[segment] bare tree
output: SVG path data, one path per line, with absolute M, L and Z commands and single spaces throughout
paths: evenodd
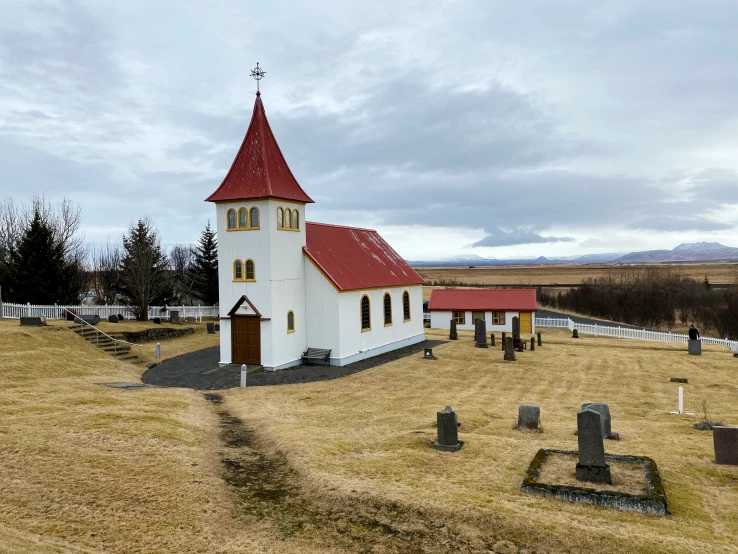
M 24 205 L 21 210 L 23 220 L 27 224 L 32 220 L 36 210 L 52 229 L 56 243 L 61 244 L 65 251 L 65 255 L 71 258 L 78 258 L 84 255 L 84 236 L 79 233 L 82 220 L 82 211 L 80 205 L 76 205 L 69 199 L 65 197 L 56 205 L 42 195 L 35 195 L 29 205 Z
M 93 248 L 90 255 L 91 261 L 91 275 L 92 287 L 99 301 L 105 304 L 115 304 L 120 282 L 121 248 L 120 244 L 114 244 L 108 241 L 105 245 L 97 248 Z
M 26 222 L 19 208 L 12 197 L 8 197 L 0 201 L 0 263 L 8 264 L 10 254 L 14 249 L 23 235 L 26 228 Z
M 170 264 L 173 277 L 174 293 L 177 302 L 190 302 L 192 294 L 192 269 L 194 258 L 194 253 L 191 245 L 174 245 L 170 252 Z

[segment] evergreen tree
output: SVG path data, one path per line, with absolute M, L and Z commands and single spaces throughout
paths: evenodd
M 192 290 L 194 295 L 201 300 L 206 305 L 215 305 L 219 299 L 218 272 L 218 263 L 217 242 L 216 233 L 212 231 L 209 220 L 207 225 L 194 249 L 194 258 L 192 268 Z
M 54 231 L 38 210 L 35 209 L 33 218 L 15 248 L 10 252 L 8 265 L 5 273 L 10 288 L 7 298 L 16 303 L 51 304 L 76 304 L 81 292 L 77 277 L 80 269 L 78 261 L 66 259 L 64 244 L 55 240 Z
M 154 227 L 152 222 L 148 218 L 139 220 L 137 224 L 131 224 L 126 235 L 123 236 L 123 256 L 121 261 L 120 272 L 119 291 L 127 300 L 135 317 L 139 320 L 144 321 L 148 320 L 149 305 L 167 304 L 172 296 L 172 281 L 168 266 L 167 256 L 162 251 L 158 232 Z

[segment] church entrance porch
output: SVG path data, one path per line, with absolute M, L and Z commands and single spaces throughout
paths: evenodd
M 232 363 L 237 364 L 261 365 L 260 347 L 261 343 L 260 334 L 260 317 L 256 316 L 234 316 L 231 316 L 231 335 Z

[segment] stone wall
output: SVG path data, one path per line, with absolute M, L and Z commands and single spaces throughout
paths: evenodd
M 138 344 L 144 342 L 164 340 L 194 334 L 195 330 L 192 328 L 180 328 L 158 327 L 132 332 L 114 333 L 119 336 L 122 335 L 125 341 Z

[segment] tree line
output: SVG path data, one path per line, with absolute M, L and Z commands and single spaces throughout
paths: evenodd
M 542 305 L 609 320 L 645 327 L 656 327 L 671 326 L 678 322 L 682 324 L 695 324 L 704 334 L 715 330 L 720 337 L 738 339 L 738 274 L 734 285 L 726 289 L 715 289 L 706 277 L 702 281 L 684 276 L 682 268 L 671 266 L 651 266 L 639 268 L 613 268 L 603 277 L 585 279 L 581 285 L 568 291 L 555 294 L 545 290 L 538 290 L 538 301 Z
M 0 202 L 0 283 L 2 299 L 7 302 L 47 305 L 56 304 L 78 304 L 86 293 L 94 293 L 96 304 L 126 304 L 137 319 L 147 320 L 150 305 L 193 304 L 215 305 L 218 301 L 218 279 L 217 238 L 208 221 L 196 245 L 175 245 L 167 253 L 162 246 L 158 229 L 150 218 L 142 218 L 131 224 L 118 241 L 99 246 L 87 246 L 81 233 L 82 209 L 66 198 L 55 205 L 43 197 L 35 197 L 28 203 L 19 205 L 11 197 Z

